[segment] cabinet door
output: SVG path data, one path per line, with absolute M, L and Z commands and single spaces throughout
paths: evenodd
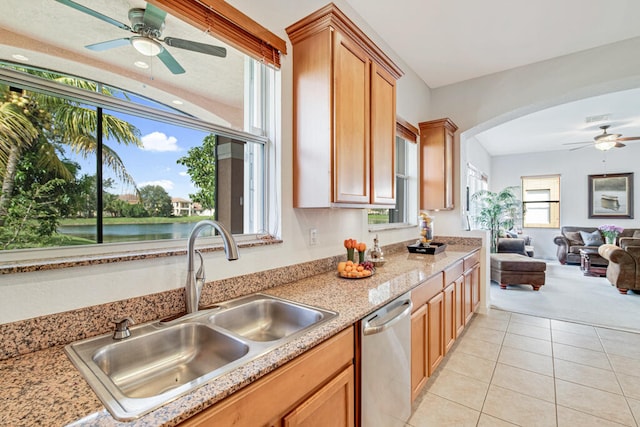
M 427 305 L 424 304 L 411 314 L 411 396 L 412 402 L 419 395 L 428 378 L 427 351 L 427 331 L 428 327 L 427 310 Z
M 465 294 L 464 299 L 464 319 L 466 324 L 470 321 L 473 314 L 473 304 L 472 300 L 473 296 L 472 269 L 464 273 L 464 290 Z
M 395 205 L 395 144 L 396 100 L 395 79 L 380 67 L 372 63 L 371 91 L 371 204 L 380 204 Z
M 456 336 L 456 325 L 455 318 L 456 310 L 455 287 L 455 283 L 452 283 L 443 290 L 444 302 L 443 327 L 444 351 L 445 356 L 454 343 Z
M 475 313 L 480 305 L 480 265 L 476 264 L 471 270 L 472 302 L 472 308 Z
M 465 290 L 464 287 L 464 276 L 462 275 L 454 281 L 455 290 L 455 322 L 456 336 L 460 335 L 464 329 L 465 324 L 464 301 Z
M 427 344 L 429 372 L 429 377 L 433 374 L 444 356 L 443 324 L 444 302 L 443 292 L 441 292 L 428 302 L 428 340 Z
M 420 145 L 419 149 L 420 163 L 420 208 L 426 210 L 440 209 L 449 210 L 454 209 L 453 198 L 453 158 L 454 136 L 457 127 L 450 119 L 443 119 L 419 123 L 420 131 Z
M 284 427 L 322 427 L 327 426 L 346 427 L 350 427 L 354 426 L 354 373 L 353 366 L 350 366 L 346 369 L 285 417 L 283 421 Z
M 334 121 L 334 140 L 333 201 L 337 203 L 369 203 L 370 193 L 370 86 L 370 61 L 364 50 L 335 30 L 334 49 L 334 64 L 333 91 L 335 110 Z

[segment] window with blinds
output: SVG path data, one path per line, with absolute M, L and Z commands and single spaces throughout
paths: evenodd
M 547 175 L 545 176 L 533 176 L 521 178 L 522 188 L 522 195 L 524 215 L 524 221 L 523 226 L 530 228 L 559 228 L 560 224 L 560 175 Z

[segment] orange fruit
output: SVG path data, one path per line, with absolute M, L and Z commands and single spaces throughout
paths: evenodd
M 338 272 L 341 272 L 345 270 L 346 266 L 346 262 L 339 262 L 337 268 Z

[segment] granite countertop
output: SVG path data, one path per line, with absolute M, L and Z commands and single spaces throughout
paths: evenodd
M 131 422 L 119 422 L 109 414 L 78 371 L 72 365 L 61 346 L 39 351 L 0 362 L 0 374 L 3 390 L 0 399 L 0 424 L 16 426 L 48 425 L 137 426 L 174 426 L 298 356 L 309 349 L 353 324 L 371 312 L 479 248 L 474 246 L 450 245 L 445 252 L 437 255 L 427 255 L 402 253 L 389 256 L 385 265 L 377 269 L 376 274 L 366 279 L 354 280 L 339 278 L 335 272 L 323 273 L 261 292 L 338 312 L 336 318 L 313 329 L 307 333 L 171 402 L 158 409 Z

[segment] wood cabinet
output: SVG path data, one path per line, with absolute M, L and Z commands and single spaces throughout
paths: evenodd
M 471 304 L 471 310 L 475 312 L 478 308 L 480 303 L 480 251 L 475 251 L 464 258 L 464 262 L 465 278 L 468 278 L 470 291 L 469 289 Z
M 420 159 L 420 171 L 419 175 L 420 189 L 420 208 L 424 210 L 452 210 L 454 206 L 454 173 L 453 169 L 454 161 L 453 153 L 454 145 L 454 134 L 458 128 L 449 118 L 419 123 L 420 135 L 419 155 Z
M 464 312 L 465 324 L 469 322 L 474 312 L 478 309 L 480 302 L 480 251 L 476 251 L 468 255 L 463 259 L 464 271 Z
M 413 289 L 411 295 L 413 306 L 411 318 L 411 373 L 412 401 L 420 394 L 428 379 L 436 370 L 446 354 L 454 344 L 456 339 L 462 332 L 478 307 L 480 298 L 479 251 L 476 251 L 450 265 L 440 273 L 433 276 Z
M 181 426 L 257 426 L 319 426 L 324 425 L 351 426 L 355 425 L 354 378 L 354 328 L 350 327 L 332 338 L 317 346 L 278 369 L 182 423 Z
M 427 305 L 423 304 L 412 312 L 411 317 L 411 398 L 413 402 L 419 395 L 429 376 L 428 368 L 427 343 L 428 326 Z
M 463 331 L 465 326 L 465 321 L 466 317 L 464 311 L 464 305 L 465 285 L 464 276 L 462 275 L 456 279 L 454 283 L 455 291 L 455 321 L 456 337 L 460 335 Z
M 455 342 L 456 336 L 456 307 L 455 286 L 455 282 L 451 282 L 443 291 L 443 323 L 442 327 L 443 333 L 443 338 L 444 354 L 446 355 Z
M 439 365 L 444 356 L 443 324 L 444 304 L 443 292 L 439 292 L 437 295 L 431 298 L 427 304 L 428 328 L 428 341 L 427 345 L 428 353 L 429 376 L 431 376 Z
M 320 427 L 324 426 L 349 427 L 354 425 L 354 371 L 353 366 L 349 366 L 325 386 L 286 416 L 284 418 L 283 423 L 284 427 L 311 427 L 316 426 Z
M 442 331 L 443 299 L 442 293 L 443 289 L 443 273 L 433 276 L 412 290 L 411 297 L 413 305 L 411 320 L 411 383 L 412 391 L 411 395 L 413 400 L 419 395 L 432 372 L 436 369 L 442 358 L 444 352 L 443 348 Z
M 294 137 L 293 164 L 294 208 L 391 206 L 395 204 L 395 130 L 396 80 L 402 75 L 402 71 L 359 29 L 334 4 L 330 4 L 286 29 L 293 46 Z

